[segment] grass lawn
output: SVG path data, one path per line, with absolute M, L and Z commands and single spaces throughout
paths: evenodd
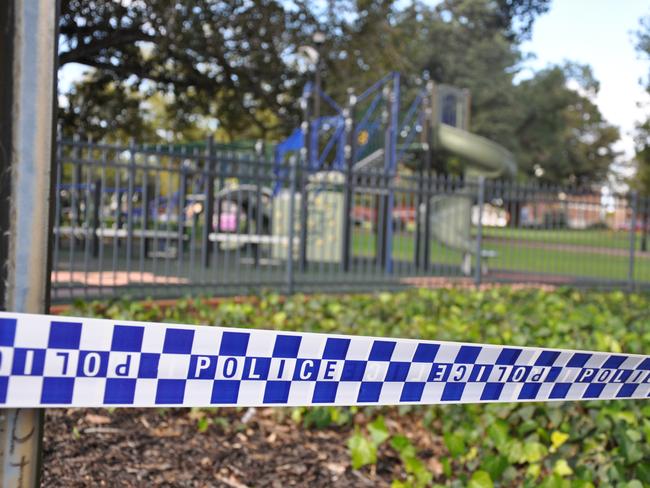
M 608 248 L 621 249 L 629 249 L 630 245 L 630 233 L 626 231 L 602 230 L 582 230 L 560 229 L 527 229 L 511 228 L 483 227 L 483 237 L 504 239 L 523 240 L 559 244 L 579 245 Z M 636 242 L 638 250 L 640 240 L 639 235 L 637 234 Z
M 626 233 L 607 231 L 573 231 L 569 230 L 541 231 L 522 229 L 486 229 L 485 237 L 507 237 L 510 241 L 494 242 L 486 241 L 483 248 L 497 251 L 498 257 L 489 260 L 489 267 L 494 269 L 524 272 L 543 273 L 615 280 L 627 280 L 629 271 L 629 258 L 626 254 L 618 255 L 575 250 L 549 249 L 527 246 L 526 243 L 547 243 L 568 244 L 614 249 L 625 249 Z M 410 233 L 396 233 L 394 237 L 393 250 L 393 259 L 413 262 L 414 250 L 414 235 Z M 353 255 L 367 257 L 374 255 L 375 236 L 371 232 L 356 229 L 353 238 Z M 460 252 L 447 248 L 435 240 L 431 245 L 431 259 L 433 263 L 460 265 L 462 257 Z M 635 262 L 635 279 L 640 280 L 650 280 L 650 258 L 637 256 Z

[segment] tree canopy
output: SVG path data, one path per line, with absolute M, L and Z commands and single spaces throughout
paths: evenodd
M 59 112 L 64 132 L 123 138 L 137 133 L 140 140 L 182 140 L 216 132 L 221 139 L 258 138 L 277 140 L 298 125 L 301 117 L 298 101 L 304 83 L 311 77 L 310 69 L 296 54 L 299 46 L 312 44 L 313 32 L 322 31 L 326 39 L 321 48 L 324 89 L 342 101 L 349 86 L 359 91 L 393 69 L 414 76 L 429 75 L 433 80 L 470 89 L 472 96 L 472 130 L 510 148 L 521 161 L 522 175 L 532 176 L 539 167 L 543 168 L 543 179 L 556 182 L 602 178 L 614 155 L 612 145 L 618 137 L 617 130 L 606 123 L 593 101 L 598 86 L 588 68 L 569 65 L 544 69 L 523 82 L 515 78 L 523 60 L 520 43 L 530 35 L 535 19 L 549 9 L 550 0 L 444 0 L 434 5 L 418 0 L 406 3 L 394 0 L 304 0 L 282 1 L 152 0 L 146 1 L 62 0 L 59 64 L 78 63 L 88 68 L 88 74 L 71 87 Z
M 636 149 L 636 157 L 637 173 L 632 181 L 632 186 L 646 195 L 650 195 L 650 114 L 646 119 L 638 124 L 635 137 Z M 650 61 L 650 15 L 640 20 L 639 30 L 637 32 L 637 51 L 646 61 Z M 650 66 L 648 69 L 648 75 L 644 81 L 647 93 L 650 93 Z
M 515 133 L 518 146 L 515 150 L 522 172 L 546 182 L 564 182 L 577 183 L 604 180 L 607 175 L 611 162 L 619 155 L 613 147 L 620 137 L 619 130 L 606 121 L 593 101 L 598 91 L 598 84 L 588 66 L 569 64 L 553 67 L 540 71 L 532 78 L 523 82 L 517 87 L 516 94 L 519 100 Z

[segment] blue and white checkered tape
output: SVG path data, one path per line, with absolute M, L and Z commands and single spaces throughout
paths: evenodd
M 335 335 L 136 322 L 9 313 L 0 313 L 0 407 L 99 406 L 209 406 L 426 404 L 607 399 L 646 399 L 650 397 L 650 356 L 508 346 Z

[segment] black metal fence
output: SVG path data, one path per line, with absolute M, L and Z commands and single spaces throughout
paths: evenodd
M 451 283 L 475 284 L 500 282 L 631 288 L 650 287 L 650 254 L 645 243 L 650 200 L 633 195 L 610 195 L 591 188 L 559 188 L 477 178 L 465 179 L 436 177 L 428 170 L 403 170 L 392 176 L 377 168 L 309 173 L 296 157 L 276 165 L 267 150 L 225 150 L 210 143 L 185 147 L 121 146 L 77 141 L 60 141 L 57 147 L 56 188 L 52 287 L 53 301 L 122 296 L 141 297 L 250 294 L 266 290 L 288 293 L 296 291 L 357 291 L 412 286 L 439 286 Z

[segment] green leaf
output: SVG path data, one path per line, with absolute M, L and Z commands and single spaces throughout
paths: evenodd
M 621 420 L 631 425 L 637 425 L 637 419 L 634 413 L 630 411 L 610 411 L 612 417 L 616 420 Z
M 440 461 L 442 465 L 443 469 L 443 472 L 446 477 L 450 477 L 452 474 L 452 465 L 450 459 L 447 457 L 443 457 Z
M 523 458 L 523 445 L 520 441 L 516 440 L 511 440 L 507 442 L 505 447 L 503 451 L 506 456 L 511 463 L 520 463 L 525 462 L 525 458 Z
M 333 420 L 331 414 L 331 410 L 327 407 L 313 407 L 306 410 L 303 415 L 304 426 L 307 428 L 314 426 L 318 429 L 322 429 L 327 427 L 331 424 Z
M 639 444 L 629 437 L 627 433 L 621 434 L 620 433 L 616 436 L 620 446 L 621 452 L 625 459 L 627 464 L 631 464 L 635 463 L 639 461 L 643 458 L 643 452 Z
M 368 430 L 372 441 L 375 446 L 378 446 L 391 436 L 390 435 L 386 426 L 383 416 L 379 416 L 372 422 L 367 425 Z
M 526 470 L 526 476 L 533 479 L 537 479 L 541 473 L 541 465 L 538 463 L 532 463 L 534 464 L 529 464 L 527 469 Z
M 493 442 L 495 446 L 499 451 L 503 451 L 506 445 L 509 438 L 508 432 L 509 428 L 508 424 L 502 420 L 497 420 L 488 427 L 488 434 L 490 438 Z
M 573 480 L 571 484 L 571 488 L 595 488 L 594 484 L 589 481 L 585 480 Z
M 489 473 L 492 480 L 499 480 L 508 466 L 508 461 L 506 457 L 501 455 L 496 455 L 492 456 L 488 456 L 484 458 L 481 464 L 481 468 Z
M 391 440 L 391 447 L 397 451 L 402 458 L 406 458 L 415 456 L 415 449 L 408 438 L 402 435 L 396 435 Z
M 374 444 L 373 444 L 364 436 L 357 429 L 353 435 L 348 440 L 348 448 L 350 452 L 352 467 L 355 469 L 359 469 L 365 465 L 377 463 L 377 450 Z
M 635 480 L 631 480 L 626 483 L 622 485 L 624 488 L 643 488 L 643 484 L 638 480 L 634 479 Z
M 641 441 L 642 437 L 641 433 L 635 430 L 631 429 L 626 429 L 626 434 L 629 439 L 634 442 L 638 442 Z
M 554 452 L 568 440 L 570 436 L 568 434 L 558 431 L 554 431 L 551 435 L 551 443 L 552 445 L 551 452 Z
M 201 433 L 202 433 L 206 432 L 210 424 L 210 422 L 208 418 L 207 417 L 203 417 L 197 420 L 197 430 Z
M 536 463 L 542 460 L 547 453 L 546 447 L 540 443 L 536 442 L 528 442 L 524 444 L 524 449 L 522 457 L 523 460 L 529 463 Z
M 472 476 L 468 485 L 468 488 L 493 488 L 494 485 L 489 473 L 485 471 L 480 470 L 475 472 L 474 472 Z
M 553 473 L 559 476 L 564 477 L 572 475 L 573 471 L 565 459 L 558 459 L 554 465 L 553 469 Z
M 650 465 L 647 463 L 639 463 L 636 467 L 636 474 L 641 480 L 642 481 L 647 484 L 650 485 Z
M 415 478 L 417 486 L 425 486 L 429 484 L 432 479 L 432 475 L 426 468 L 424 464 L 421 460 L 416 457 L 411 457 L 403 459 L 404 467 L 406 472 L 412 474 Z
M 465 442 L 463 438 L 460 434 L 454 433 L 444 433 L 444 442 L 452 457 L 458 457 L 464 453 L 466 449 Z
M 571 485 L 569 481 L 562 478 L 556 475 L 553 475 L 546 478 L 539 484 L 539 488 L 570 488 Z

